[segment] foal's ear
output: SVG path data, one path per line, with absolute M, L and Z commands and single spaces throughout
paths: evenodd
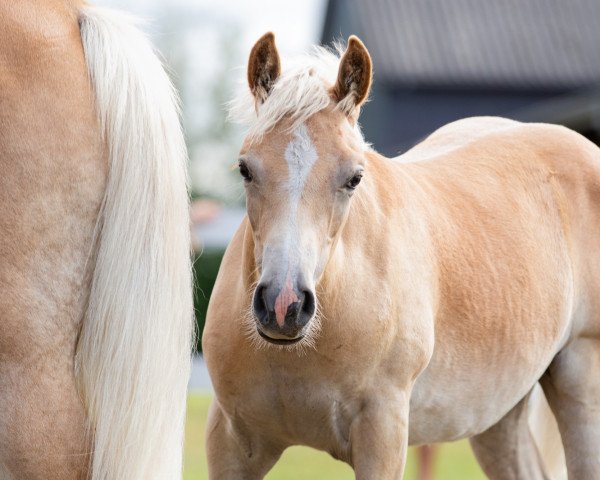
M 271 90 L 274 83 L 279 76 L 281 71 L 279 54 L 275 45 L 275 40 L 273 32 L 268 32 L 259 39 L 252 49 L 250 54 L 247 73 L 249 86 L 252 93 L 258 103 L 263 103 L 266 99 Z
M 354 113 L 355 109 L 365 102 L 369 93 L 372 77 L 372 65 L 371 58 L 366 48 L 359 38 L 353 35 L 349 37 L 347 48 L 341 59 L 338 74 L 337 80 L 332 93 L 340 108 L 348 115 Z

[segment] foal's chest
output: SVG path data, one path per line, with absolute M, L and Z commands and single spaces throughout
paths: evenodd
M 285 372 L 277 369 L 268 369 L 262 379 L 248 386 L 237 398 L 234 409 L 242 422 L 253 426 L 253 431 L 259 431 L 286 446 L 297 445 L 305 445 L 327 451 L 337 458 L 348 458 L 350 427 L 360 410 L 360 401 L 348 394 L 338 385 L 313 378 L 308 375 L 292 376 Z

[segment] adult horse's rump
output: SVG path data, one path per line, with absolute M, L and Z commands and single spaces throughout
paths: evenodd
M 182 435 L 192 330 L 188 220 L 184 147 L 172 87 L 146 39 L 124 17 L 74 1 L 36 0 L 0 3 L 0 205 L 0 477 L 11 479 L 175 479 L 181 476 Z

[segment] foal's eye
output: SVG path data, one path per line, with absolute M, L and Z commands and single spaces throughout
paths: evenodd
M 361 181 L 362 179 L 362 173 L 357 173 L 346 183 L 345 187 L 352 190 L 356 188 Z
M 243 161 L 239 161 L 239 169 L 240 173 L 246 182 L 250 182 L 252 180 L 252 176 L 250 171 L 247 166 Z

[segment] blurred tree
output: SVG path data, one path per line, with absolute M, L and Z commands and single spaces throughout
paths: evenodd
M 226 104 L 234 94 L 236 86 L 234 69 L 242 63 L 240 44 L 240 26 L 230 18 L 224 18 L 209 10 L 184 10 L 176 8 L 165 8 L 155 18 L 159 19 L 156 27 L 162 33 L 155 38 L 156 44 L 164 56 L 175 85 L 181 97 L 183 122 L 190 159 L 190 171 L 193 197 L 204 196 L 216 199 L 226 204 L 241 204 L 243 200 L 243 190 L 237 174 L 231 172 L 242 137 L 240 128 L 227 121 Z

